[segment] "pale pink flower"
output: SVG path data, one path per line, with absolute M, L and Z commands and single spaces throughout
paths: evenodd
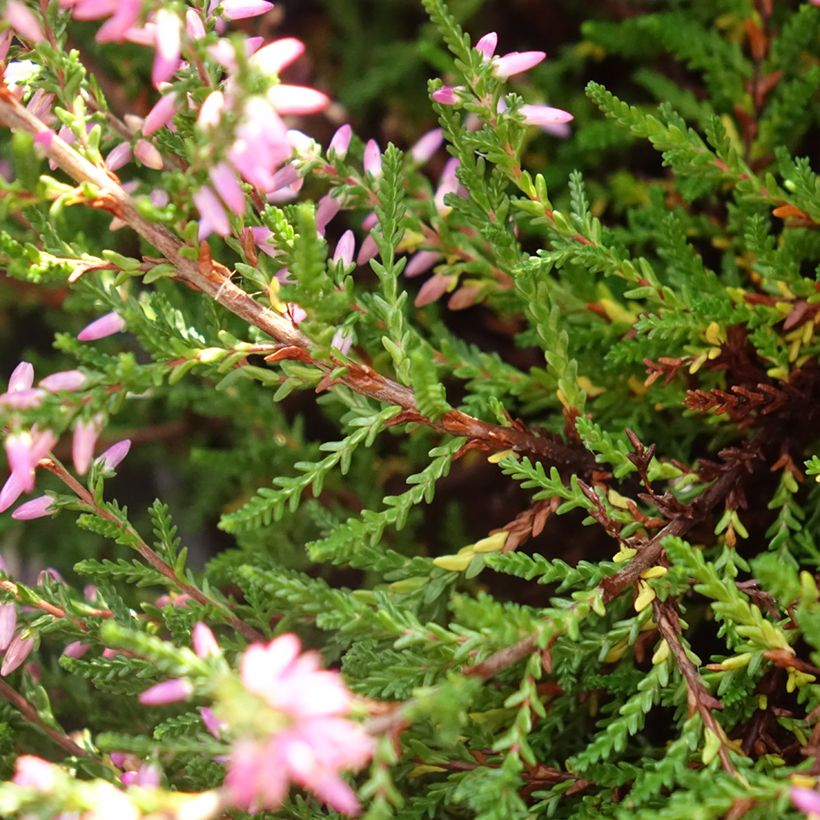
M 542 127 L 564 124 L 568 123 L 574 118 L 572 114 L 561 109 L 543 105 L 535 105 L 527 104 L 521 106 L 520 111 L 528 125 Z
M 125 329 L 126 324 L 124 319 L 114 311 L 104 315 L 91 323 L 81 330 L 77 337 L 78 341 L 95 341 L 118 333 Z
M 193 687 L 191 683 L 185 679 L 178 678 L 167 680 L 153 686 L 141 693 L 139 697 L 139 702 L 144 705 L 164 705 L 187 699 L 193 693 Z
M 34 378 L 34 370 L 33 365 L 25 361 L 21 361 L 15 368 L 10 375 L 7 388 L 8 392 L 14 392 L 22 390 L 26 390 L 32 387 Z
M 370 212 L 362 221 L 361 225 L 362 229 L 366 231 L 370 231 L 376 226 L 378 222 L 378 218 L 376 212 Z
M 143 139 L 138 139 L 134 147 L 134 155 L 138 161 L 147 167 L 156 170 L 161 170 L 163 167 L 163 162 L 161 154 L 153 144 Z
M 220 121 L 225 105 L 225 98 L 223 92 L 217 90 L 210 93 L 204 101 L 200 109 L 197 119 L 197 126 L 203 129 L 215 127 Z
M 260 226 L 254 226 L 249 229 L 255 243 L 259 249 L 269 256 L 274 257 L 277 255 L 277 249 L 268 241 L 272 236 L 272 231 L 266 227 Z
M 163 95 L 152 108 L 145 118 L 142 130 L 145 136 L 149 136 L 170 123 L 175 115 L 178 107 L 177 99 L 175 93 L 171 92 Z
M 222 12 L 223 17 L 232 20 L 247 19 L 265 14 L 273 8 L 274 4 L 265 0 L 221 0 Z
M 17 621 L 17 612 L 15 604 L 9 603 L 0 605 L 0 651 L 5 651 L 13 639 Z
M 346 156 L 350 143 L 352 135 L 352 130 L 350 125 L 346 124 L 340 127 L 334 134 L 329 144 L 327 152 L 329 156 L 333 155 L 337 158 L 343 160 Z
M 415 164 L 422 165 L 429 161 L 432 157 L 439 149 L 443 143 L 443 133 L 441 128 L 435 128 L 425 133 L 410 149 L 410 154 Z
M 278 113 L 288 115 L 304 115 L 316 113 L 323 111 L 329 103 L 329 98 L 324 93 L 309 87 L 280 84 L 272 87 L 267 94 L 267 98 Z
M 217 641 L 212 631 L 207 625 L 202 622 L 197 622 L 194 626 L 192 632 L 192 642 L 195 653 L 201 658 L 217 657 L 221 655 L 221 650 Z
M 199 711 L 202 722 L 209 733 L 218 739 L 220 738 L 225 725 L 216 715 L 212 710 L 206 707 L 200 707 Z
M 432 92 L 431 97 L 433 101 L 443 105 L 455 105 L 458 101 L 458 96 L 457 92 L 461 90 L 461 88 L 446 85 Z
M 285 309 L 286 314 L 290 319 L 294 326 L 298 326 L 303 321 L 307 318 L 307 313 L 302 307 L 295 303 L 287 303 Z
M 375 140 L 371 139 L 366 142 L 364 150 L 363 164 L 365 173 L 369 174 L 374 177 L 379 177 L 382 172 L 382 165 L 381 152 L 378 144 Z
M 45 38 L 43 31 L 37 18 L 29 8 L 20 0 L 8 0 L 6 5 L 5 18 L 20 36 L 35 43 L 42 42 Z
M 443 295 L 447 292 L 456 280 L 455 277 L 436 273 L 424 282 L 417 295 L 414 304 L 418 308 L 435 302 Z
M 200 214 L 199 239 L 202 240 L 214 232 L 223 237 L 230 234 L 230 225 L 228 217 L 222 204 L 214 192 L 205 185 L 194 194 L 193 200 Z
M 816 815 L 820 814 L 820 793 L 816 790 L 793 786 L 790 791 L 790 796 L 792 801 L 797 808 L 808 815 Z M 816 3 L 820 5 L 820 0 Z
M 96 458 L 96 462 L 103 469 L 107 471 L 114 471 L 124 459 L 127 455 L 131 446 L 131 439 L 124 439 L 112 445 Z
M 88 652 L 90 647 L 81 641 L 73 641 L 65 646 L 62 654 L 67 657 L 75 659 L 81 658 Z
M 348 335 L 344 330 L 340 328 L 335 332 L 330 345 L 340 351 L 343 355 L 347 355 L 352 344 L 352 337 Z
M 12 33 L 10 29 L 7 29 L 0 34 L 0 62 L 5 62 L 12 39 Z
M 129 142 L 122 142 L 114 147 L 107 155 L 105 159 L 105 164 L 108 169 L 113 172 L 117 171 L 131 161 L 133 155 L 133 151 Z
M 23 483 L 19 475 L 12 472 L 0 490 L 0 512 L 4 512 L 17 501 L 19 497 L 24 491 Z
M 222 200 L 234 214 L 240 215 L 244 214 L 246 206 L 245 194 L 232 168 L 225 162 L 220 162 L 210 170 L 209 175 L 214 188 L 218 192 Z
M 91 420 L 79 420 L 75 426 L 72 442 L 72 459 L 76 472 L 80 475 L 86 474 L 92 462 L 94 448 L 102 428 L 102 417 L 98 415 Z
M 435 251 L 419 251 L 410 258 L 403 272 L 406 277 L 411 278 L 421 275 L 428 270 L 441 259 L 441 254 Z
M 255 52 L 249 62 L 261 71 L 273 75 L 277 75 L 304 54 L 305 46 L 303 42 L 293 37 L 286 37 L 274 41 Z
M 156 13 L 156 53 L 152 69 L 152 80 L 155 86 L 170 79 L 180 65 L 182 21 L 177 12 L 161 7 Z
M 363 241 L 356 259 L 356 264 L 360 266 L 364 265 L 376 256 L 378 252 L 378 247 L 375 240 L 371 234 L 368 234 Z
M 33 365 L 22 360 L 14 369 L 9 379 L 7 391 L 0 395 L 0 404 L 14 409 L 26 409 L 38 406 L 41 402 L 44 395 L 42 390 L 32 388 L 34 373 Z
M 43 495 L 24 503 L 12 512 L 12 518 L 16 520 L 31 520 L 47 516 L 52 514 L 51 507 L 53 500 L 49 495 Z
M 436 209 L 440 212 L 445 211 L 448 207 L 445 203 L 445 195 L 457 193 L 459 184 L 456 173 L 460 163 L 457 157 L 451 157 L 445 165 L 439 184 L 434 196 L 434 202 Z
M 48 391 L 74 391 L 82 388 L 87 383 L 87 377 L 82 371 L 74 369 L 74 370 L 59 371 L 44 378 L 39 382 L 39 387 Z
M 475 49 L 480 53 L 485 60 L 488 60 L 493 57 L 497 46 L 498 37 L 496 32 L 489 32 L 480 38 L 475 45 Z
M 31 431 L 10 434 L 5 441 L 5 448 L 9 466 L 12 475 L 17 476 L 23 492 L 30 492 L 34 486 L 35 469 L 40 459 L 45 457 L 57 441 L 57 437 L 50 431 L 40 431 L 33 427 Z
M 328 194 L 321 198 L 317 205 L 315 216 L 317 232 L 323 236 L 326 228 L 329 223 L 338 213 L 341 208 L 341 202 L 330 194 Z
M 0 669 L 0 676 L 5 677 L 13 672 L 22 665 L 32 651 L 34 645 L 34 641 L 32 637 L 23 638 L 19 632 L 11 641 L 5 653 Z
M 529 70 L 543 61 L 547 56 L 545 52 L 541 51 L 528 51 L 524 52 L 511 52 L 494 59 L 493 66 L 493 72 L 496 77 L 503 79 Z
M 15 772 L 12 779 L 15 784 L 22 787 L 29 788 L 42 793 L 49 793 L 56 785 L 57 773 L 58 769 L 55 765 L 39 757 L 31 755 L 22 755 L 17 758 L 15 765 Z
M 193 9 L 189 8 L 186 12 L 186 32 L 189 38 L 193 40 L 197 40 L 205 37 L 206 33 L 203 21 L 197 12 Z
M 346 230 L 340 238 L 336 246 L 332 259 L 333 263 L 341 263 L 346 266 L 352 264 L 355 247 L 355 236 L 351 230 Z

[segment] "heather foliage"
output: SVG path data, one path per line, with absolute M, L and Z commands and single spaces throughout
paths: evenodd
M 2 817 L 161 818 L 366 816 L 370 818 L 768 817 L 820 813 L 820 452 L 820 292 L 820 185 L 807 155 L 820 130 L 820 8 L 783 0 L 599 3 L 557 55 L 477 26 L 495 3 L 420 0 L 428 19 L 412 39 L 355 44 L 358 0 L 326 4 L 332 32 L 351 36 L 335 88 L 310 74 L 327 32 L 297 40 L 265 0 L 6 0 L 0 31 L 0 252 L 5 382 L 0 414 L 8 472 L 0 493 L 0 764 Z M 367 130 L 379 95 L 387 128 Z M 409 87 L 419 71 L 431 78 L 427 90 Z M 370 74 L 349 80 L 369 59 Z

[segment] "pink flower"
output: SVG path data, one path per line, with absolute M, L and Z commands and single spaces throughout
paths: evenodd
M 57 437 L 50 431 L 38 431 L 34 428 L 28 432 L 14 433 L 6 437 L 5 448 L 9 466 L 12 475 L 17 477 L 23 492 L 30 492 L 34 487 L 34 479 L 35 469 L 39 460 L 47 455 L 57 441 Z
M 13 472 L 6 481 L 0 492 L 0 512 L 6 511 L 10 506 L 16 502 L 19 497 L 24 491 L 23 483 L 20 477 Z
M 22 755 L 17 758 L 15 766 L 15 773 L 12 779 L 15 784 L 22 787 L 29 788 L 42 793 L 49 793 L 56 784 L 57 767 L 42 758 L 30 755 Z
M 193 196 L 193 200 L 200 214 L 199 239 L 202 240 L 214 232 L 223 237 L 230 234 L 230 225 L 228 217 L 218 197 L 208 186 L 199 189 Z
M 22 638 L 19 632 L 11 641 L 5 653 L 0 670 L 0 676 L 4 677 L 15 671 L 26 659 L 32 651 L 34 644 L 33 638 Z
M 480 53 L 485 60 L 489 60 L 494 55 L 497 45 L 498 38 L 496 32 L 489 32 L 480 38 L 475 45 L 475 49 Z
M 446 85 L 432 92 L 431 97 L 433 101 L 443 105 L 453 105 L 457 103 L 459 99 L 457 93 L 461 88 Z
M 355 249 L 355 236 L 351 230 L 346 230 L 339 239 L 334 252 L 332 260 L 335 263 L 340 263 L 346 266 L 352 264 L 353 256 Z
M 171 122 L 176 113 L 178 105 L 175 93 L 172 92 L 164 94 L 152 108 L 146 117 L 143 126 L 142 131 L 145 136 L 150 136 L 164 126 Z
M 344 330 L 340 328 L 335 332 L 330 345 L 340 351 L 343 355 L 347 355 L 350 349 L 352 342 L 352 338 L 346 334 Z
M 445 203 L 445 195 L 457 193 L 459 185 L 456 173 L 460 163 L 457 157 L 452 157 L 447 162 L 443 170 L 439 185 L 435 193 L 434 200 L 434 204 L 439 212 L 445 211 L 448 207 Z
M 87 383 L 87 378 L 83 372 L 75 369 L 71 370 L 61 371 L 51 374 L 40 381 L 39 386 L 43 389 L 49 391 L 74 391 L 82 388 Z
M 221 650 L 217 641 L 211 629 L 205 624 L 201 622 L 197 622 L 194 626 L 192 632 L 192 642 L 195 653 L 201 658 L 217 657 L 221 655 Z
M 10 376 L 7 389 L 9 393 L 28 389 L 32 387 L 34 378 L 34 370 L 33 365 L 25 361 L 21 361 L 15 368 Z
M 165 8 L 160 8 L 156 13 L 156 53 L 152 69 L 152 80 L 155 86 L 170 79 L 181 63 L 181 42 L 182 20 L 176 12 Z
M 8 407 L 18 409 L 26 409 L 38 406 L 41 402 L 44 394 L 42 390 L 32 388 L 34 373 L 33 367 L 30 363 L 22 361 L 16 366 L 9 379 L 7 391 L 0 396 L 0 403 Z
M 225 104 L 225 99 L 224 94 L 217 90 L 210 93 L 205 99 L 200 109 L 197 119 L 197 127 L 204 129 L 215 127 L 220 121 Z
M 123 142 L 114 147 L 107 155 L 105 159 L 105 164 L 109 171 L 115 172 L 132 160 L 133 152 L 131 145 L 127 142 Z
M 544 127 L 568 123 L 574 118 L 572 114 L 561 109 L 543 105 L 533 105 L 527 104 L 521 106 L 520 112 L 524 117 L 525 122 L 529 125 Z
M 345 124 L 338 129 L 334 134 L 328 146 L 328 157 L 332 154 L 337 158 L 343 160 L 346 156 L 350 143 L 352 135 L 351 125 Z
M 441 254 L 435 251 L 420 251 L 412 256 L 404 270 L 404 275 L 409 278 L 418 276 L 430 269 L 441 258 Z
M 124 459 L 127 455 L 131 446 L 131 439 L 124 439 L 112 445 L 107 449 L 97 458 L 95 463 L 99 464 L 104 471 L 114 471 Z
M 51 514 L 51 507 L 53 500 L 49 495 L 43 495 L 22 504 L 12 513 L 12 518 L 16 520 L 31 520 L 47 516 Z
M 496 77 L 503 79 L 507 78 L 516 74 L 524 72 L 536 66 L 546 58 L 546 53 L 542 51 L 529 51 L 525 52 L 511 52 L 495 59 L 493 65 L 493 72 Z
M 439 149 L 443 143 L 443 133 L 441 128 L 435 128 L 425 133 L 410 149 L 411 156 L 415 164 L 422 165 L 426 163 Z
M 265 0 L 221 0 L 222 12 L 223 17 L 232 20 L 247 19 L 265 14 L 273 8 L 274 4 Z
M 790 789 L 790 796 L 792 801 L 796 807 L 808 815 L 813 814 L 820 814 L 820 792 L 810 789 L 795 786 Z M 820 4 L 820 0 L 818 0 L 818 4 Z
M 280 84 L 272 87 L 267 94 L 267 98 L 278 112 L 282 114 L 303 115 L 317 113 L 323 111 L 329 103 L 329 98 L 324 93 L 309 87 Z
M 201 18 L 197 12 L 193 9 L 189 8 L 186 12 L 186 32 L 189 38 L 196 40 L 203 38 L 207 34 Z
M 287 37 L 274 41 L 255 52 L 251 60 L 254 66 L 265 73 L 277 75 L 284 69 L 301 57 L 305 50 L 304 42 L 292 37 Z
M 378 144 L 375 140 L 371 139 L 367 141 L 364 150 L 364 156 L 363 160 L 365 173 L 369 174 L 374 177 L 379 177 L 382 172 L 382 167 L 381 152 Z
M 341 202 L 330 194 L 326 194 L 318 203 L 315 216 L 317 232 L 323 236 L 328 223 L 336 216 L 341 208 Z
M 225 725 L 216 715 L 212 710 L 206 707 L 201 707 L 199 710 L 201 719 L 205 727 L 209 733 L 218 739 L 220 738 Z
M 266 227 L 258 226 L 250 227 L 250 232 L 257 247 L 269 256 L 274 257 L 277 255 L 277 249 L 268 241 L 272 236 L 272 231 Z
M 82 658 L 88 651 L 90 647 L 86 644 L 80 641 L 73 641 L 65 646 L 62 654 L 67 657 L 77 659 Z
M 376 256 L 378 252 L 378 247 L 375 240 L 370 233 L 364 240 L 362 244 L 358 255 L 356 259 L 356 264 L 360 266 L 364 265 Z
M 295 303 L 287 303 L 285 313 L 290 319 L 294 326 L 298 326 L 303 321 L 307 318 L 307 313 L 302 307 Z
M 245 212 L 246 204 L 244 192 L 232 168 L 226 162 L 220 162 L 211 169 L 209 175 L 214 188 L 219 194 L 222 200 L 234 214 L 241 215 Z
M 139 702 L 144 705 L 164 705 L 184 700 L 190 696 L 193 691 L 193 687 L 190 682 L 185 679 L 178 678 L 168 680 L 155 685 L 141 693 L 139 697 Z
M 432 276 L 423 284 L 418 293 L 414 302 L 415 307 L 421 307 L 435 302 L 450 289 L 456 278 L 452 276 L 448 276 L 436 273 Z
M 17 613 L 15 604 L 10 603 L 0 605 L 0 651 L 6 651 L 13 638 L 17 622 Z
M 30 9 L 20 0 L 8 0 L 6 7 L 5 16 L 9 23 L 20 36 L 35 43 L 42 42 L 45 38 L 42 29 L 38 20 Z
M 161 170 L 163 167 L 163 162 L 161 154 L 155 146 L 146 140 L 138 139 L 134 147 L 134 155 L 138 161 L 147 167 L 156 170 Z
M 77 337 L 78 341 L 95 341 L 118 333 L 125 329 L 125 320 L 114 311 L 104 315 L 91 323 L 81 330 Z
M 88 470 L 93 459 L 94 446 L 102 428 L 102 419 L 99 415 L 90 420 L 81 420 L 75 425 L 72 444 L 72 457 L 75 469 L 79 475 L 84 475 Z

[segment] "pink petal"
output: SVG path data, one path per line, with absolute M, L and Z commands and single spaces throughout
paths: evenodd
M 201 658 L 217 657 L 221 655 L 221 651 L 218 643 L 211 629 L 205 624 L 201 622 L 197 622 L 194 626 L 192 632 L 192 642 L 195 653 Z
M 234 214 L 240 215 L 244 214 L 246 206 L 245 194 L 232 168 L 225 162 L 221 162 L 212 168 L 209 175 L 215 189 L 219 194 L 221 198 Z
M 31 755 L 22 755 L 17 758 L 15 765 L 15 773 L 12 779 L 16 785 L 42 793 L 50 793 L 54 788 L 57 781 L 56 773 L 58 768 L 53 764 L 41 758 Z
M 524 72 L 536 66 L 546 58 L 546 53 L 542 51 L 528 51 L 526 52 L 511 52 L 495 59 L 493 67 L 493 72 L 497 78 L 507 78 L 516 74 Z
M 209 187 L 202 187 L 193 195 L 193 200 L 201 216 L 199 235 L 200 240 L 206 238 L 212 231 L 221 236 L 227 236 L 230 232 L 230 223 L 223 207 L 215 193 Z
M 87 377 L 81 370 L 68 370 L 54 373 L 42 379 L 39 384 L 40 388 L 50 391 L 74 391 L 82 388 L 87 383 Z
M 351 230 L 348 230 L 343 233 L 336 246 L 332 260 L 335 264 L 340 262 L 344 265 L 351 265 L 355 248 L 355 236 Z
M 165 705 L 183 700 L 190 696 L 193 691 L 193 687 L 190 682 L 185 679 L 177 678 L 179 679 L 171 679 L 155 685 L 141 693 L 139 697 L 139 702 L 144 705 Z
M 75 470 L 80 476 L 87 473 L 93 459 L 94 446 L 102 428 L 102 420 L 100 416 L 96 416 L 93 420 L 81 420 L 75 425 L 72 443 L 72 457 Z
M 13 672 L 22 665 L 32 651 L 34 644 L 33 638 L 21 638 L 19 633 L 13 638 L 6 651 L 0 669 L 0 676 L 5 677 Z
M 77 659 L 83 657 L 88 651 L 90 647 L 86 644 L 80 641 L 73 641 L 65 646 L 62 654 L 67 657 Z
M 112 445 L 96 458 L 96 463 L 100 464 L 101 468 L 107 471 L 114 471 L 124 459 L 127 455 L 131 446 L 131 439 L 124 439 Z
M 8 392 L 12 392 L 26 390 L 32 387 L 34 378 L 34 370 L 33 365 L 25 361 L 21 361 L 12 372 L 9 378 L 8 385 Z
M 273 86 L 267 93 L 267 98 L 278 112 L 284 114 L 300 115 L 316 113 L 324 110 L 328 105 L 330 101 L 326 95 L 315 89 L 303 86 L 283 85 Z
M 9 603 L 0 605 L 0 651 L 5 651 L 13 638 L 17 622 L 17 613 L 15 604 Z
M 543 105 L 531 105 L 527 104 L 521 106 L 520 112 L 524 117 L 526 123 L 530 125 L 542 127 L 551 125 L 567 123 L 574 119 L 573 115 L 561 109 Z
M 131 145 L 127 142 L 123 142 L 114 147 L 108 154 L 105 159 L 105 165 L 110 171 L 115 172 L 125 165 L 131 160 L 133 153 Z
M 35 43 L 42 42 L 45 38 L 43 31 L 37 18 L 29 8 L 20 0 L 8 0 L 6 6 L 5 17 L 10 24 L 20 36 Z
M 145 136 L 149 136 L 171 122 L 177 110 L 177 102 L 176 95 L 172 92 L 163 95 L 153 107 L 146 117 L 144 123 L 142 131 Z
M 265 0 L 222 0 L 221 4 L 223 17 L 232 20 L 247 19 L 265 14 L 273 8 L 274 4 Z
M 820 813 L 820 792 L 810 789 L 799 787 L 792 787 L 790 791 L 790 797 L 795 806 L 806 814 L 816 814 Z
M 411 278 L 420 275 L 428 270 L 441 259 L 441 254 L 435 251 L 420 251 L 412 256 L 409 261 L 403 272 L 406 277 Z
M 296 38 L 288 37 L 274 41 L 255 52 L 252 58 L 251 62 L 262 71 L 274 75 L 278 75 L 285 68 L 301 57 L 305 50 L 305 44 Z
M 89 324 L 78 334 L 77 339 L 81 341 L 95 341 L 118 333 L 125 329 L 125 321 L 120 315 L 115 312 L 110 312 Z
M 458 101 L 457 92 L 459 88 L 446 85 L 432 92 L 431 97 L 433 101 L 443 105 L 455 105 Z
M 48 516 L 52 513 L 51 508 L 53 500 L 50 496 L 44 495 L 26 502 L 13 511 L 12 518 L 16 520 L 31 520 Z
M 9 507 L 13 505 L 24 491 L 24 485 L 19 476 L 12 472 L 0 492 L 0 513 L 5 512 Z
M 369 234 L 363 241 L 355 263 L 359 266 L 364 265 L 376 256 L 378 252 L 378 248 L 374 238 Z
M 489 32 L 480 38 L 475 45 L 475 49 L 481 54 L 485 60 L 489 60 L 494 55 L 497 45 L 498 36 L 496 32 Z
M 332 153 L 339 159 L 345 159 L 349 147 L 352 135 L 351 125 L 345 124 L 338 129 L 334 134 L 329 144 L 327 153 L 329 157 Z
M 425 133 L 410 149 L 411 156 L 415 164 L 422 165 L 429 161 L 432 157 L 439 149 L 443 143 L 443 133 L 441 128 L 435 128 Z
M 378 144 L 375 140 L 371 139 L 367 141 L 364 150 L 363 164 L 365 172 L 375 177 L 379 177 L 382 172 L 382 167 L 381 152 Z
M 146 140 L 138 139 L 134 147 L 134 155 L 138 161 L 147 167 L 156 170 L 161 170 L 163 166 L 162 156 L 156 147 Z
M 341 208 L 341 202 L 330 194 L 328 194 L 321 198 L 317 206 L 315 217 L 317 232 L 323 236 L 327 225 L 338 213 Z

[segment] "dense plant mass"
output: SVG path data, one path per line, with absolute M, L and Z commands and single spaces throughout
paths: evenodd
M 0 697 L 1 816 L 95 818 L 319 817 L 362 814 L 369 818 L 763 818 L 820 814 L 820 452 L 820 252 L 820 185 L 806 155 L 819 136 L 820 8 L 781 0 L 572 4 L 573 38 L 547 57 L 533 30 L 486 32 L 504 4 L 426 0 L 416 34 L 392 32 L 386 11 L 374 11 L 371 41 L 354 34 L 367 4 L 341 0 L 291 33 L 283 9 L 262 0 L 6 0 L 0 31 L 0 251 L 3 361 L 8 375 L 0 406 L 8 476 L 0 492 Z M 411 82 L 421 70 L 432 77 L 426 94 Z M 422 11 L 396 0 L 396 16 Z

